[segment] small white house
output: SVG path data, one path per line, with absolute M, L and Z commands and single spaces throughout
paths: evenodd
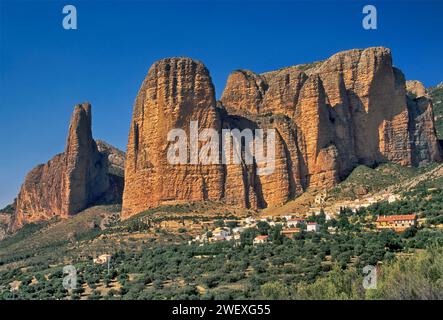
M 320 230 L 320 226 L 315 222 L 308 222 L 307 225 L 307 231 L 310 232 L 318 232 Z
M 232 232 L 235 236 L 235 234 L 239 234 L 243 232 L 244 230 L 244 228 L 242 227 L 236 227 L 232 229 Z
M 216 228 L 213 232 L 212 231 L 213 237 L 220 238 L 225 238 L 229 236 L 230 236 L 230 230 L 228 228 L 224 228 L 218 227 L 220 228 Z

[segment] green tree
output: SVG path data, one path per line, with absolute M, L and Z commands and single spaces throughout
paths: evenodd
M 342 270 L 336 266 L 324 277 L 318 278 L 313 284 L 297 284 L 295 288 L 295 293 L 296 299 L 307 300 L 343 300 L 360 299 L 364 298 L 364 290 L 362 284 L 362 278 L 355 269 Z
M 272 282 L 269 282 L 262 285 L 261 285 L 260 289 L 261 295 L 263 299 L 274 300 L 286 300 L 290 298 L 289 291 L 287 287 L 280 282 L 276 281 Z

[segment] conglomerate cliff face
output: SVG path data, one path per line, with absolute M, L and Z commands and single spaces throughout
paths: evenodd
M 438 161 L 442 158 L 438 139 L 435 133 L 433 103 L 423 84 L 416 80 L 411 81 L 407 81 L 406 86 L 408 94 L 407 100 L 410 120 L 409 125 L 409 129 L 412 141 L 413 141 L 413 156 L 412 160 L 414 165 L 420 165 L 429 163 L 431 161 Z
M 222 166 L 217 163 L 205 165 L 197 164 L 199 160 L 191 159 L 195 164 L 170 164 L 167 155 L 169 147 L 172 142 L 168 140 L 168 133 L 173 129 L 183 129 L 190 141 L 191 121 L 198 121 L 198 128 L 212 128 L 219 131 L 221 127 L 221 121 L 217 112 L 214 88 L 208 71 L 203 64 L 186 58 L 173 58 L 160 60 L 151 67 L 136 99 L 130 130 L 125 173 L 125 184 L 126 192 L 124 192 L 122 217 L 126 217 L 166 201 L 175 200 L 179 201 L 218 200 L 222 199 L 224 174 Z M 190 154 L 191 141 L 185 146 L 187 154 Z M 196 135 L 202 132 L 198 129 Z
M 99 151 L 96 143 L 92 137 L 91 123 L 92 119 L 90 103 L 85 103 L 75 106 L 70 125 L 65 151 L 57 155 L 45 164 L 38 165 L 28 173 L 17 197 L 16 207 L 11 226 L 11 230 L 15 230 L 27 223 L 47 220 L 56 216 L 65 217 L 76 214 L 97 201 L 112 202 L 121 202 L 123 183 L 123 178 L 108 172 L 112 163 L 107 158 L 112 158 L 111 153 L 122 158 L 122 154 L 108 148 L 105 153 Z
M 329 188 L 341 181 L 359 164 L 373 166 L 388 160 L 403 165 L 419 165 L 443 159 L 435 132 L 432 114 L 432 102 L 425 97 L 407 98 L 404 75 L 393 66 L 390 49 L 376 47 L 341 52 L 324 61 L 306 65 L 295 66 L 261 74 L 245 70 L 234 71 L 229 77 L 220 102 L 216 103 L 213 85 L 208 70 L 199 62 L 186 58 L 163 59 L 152 65 L 136 99 L 128 144 L 122 216 L 124 218 L 169 201 L 216 200 L 249 208 L 260 208 L 282 204 L 310 188 L 320 189 Z M 190 121 L 198 121 L 200 131 L 206 128 L 220 129 L 273 129 L 275 133 L 275 157 L 274 170 L 268 175 L 257 175 L 260 162 L 247 163 L 243 152 L 240 163 L 202 165 L 198 164 L 172 164 L 167 161 L 167 150 L 171 143 L 166 137 L 171 129 L 180 128 L 189 133 Z

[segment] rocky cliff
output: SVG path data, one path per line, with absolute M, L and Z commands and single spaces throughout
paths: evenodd
M 170 129 L 179 128 L 189 133 L 190 127 L 190 121 L 198 121 L 199 128 L 213 128 L 217 130 L 221 129 L 221 122 L 217 112 L 214 88 L 208 71 L 204 65 L 190 59 L 173 58 L 159 61 L 151 67 L 136 99 L 130 130 L 125 173 L 125 185 L 127 189 L 123 197 L 123 217 L 139 212 L 147 208 L 155 206 L 162 202 L 173 200 L 181 201 L 210 200 L 220 200 L 223 195 L 223 167 L 218 164 L 202 165 L 196 164 L 192 165 L 170 164 L 167 159 L 167 153 L 170 143 L 167 139 Z M 190 153 L 188 145 L 186 152 Z
M 403 165 L 419 165 L 443 159 L 435 132 L 431 101 L 426 98 L 407 98 L 405 77 L 392 63 L 391 50 L 380 47 L 341 52 L 324 61 L 311 64 L 295 66 L 261 74 L 245 70 L 234 71 L 229 77 L 220 102 L 216 103 L 213 85 L 208 70 L 199 62 L 186 58 L 163 59 L 152 65 L 136 99 L 128 142 L 122 217 L 126 218 L 141 211 L 169 201 L 218 200 L 250 208 L 260 208 L 281 204 L 298 195 L 308 188 L 330 188 L 342 180 L 359 164 L 373 166 L 389 161 Z M 200 129 L 274 129 L 276 134 L 275 147 L 275 168 L 270 175 L 257 175 L 258 162 L 245 163 L 243 152 L 241 163 L 184 164 L 174 165 L 167 161 L 167 150 L 171 143 L 166 137 L 171 129 L 180 128 L 189 133 L 190 121 L 197 121 Z
M 120 159 L 117 164 L 123 167 L 124 153 L 106 144 L 100 143 L 98 147 L 92 136 L 91 124 L 92 120 L 91 107 L 89 102 L 75 106 L 71 119 L 65 151 L 57 155 L 45 164 L 38 165 L 28 173 L 17 197 L 15 212 L 11 226 L 11 230 L 16 230 L 26 223 L 37 222 L 50 219 L 56 216 L 67 217 L 75 214 L 97 202 L 118 202 L 123 192 L 123 177 L 116 174 L 110 169 L 118 165 L 111 163 L 114 158 Z
M 413 164 L 426 164 L 430 161 L 439 160 L 441 153 L 434 123 L 434 114 L 433 101 L 422 83 L 416 80 L 406 82 L 406 87 L 408 94 L 407 99 L 410 121 L 410 128 L 409 129 L 412 141 L 413 149 Z
M 427 91 L 432 100 L 433 104 L 434 117 L 436 130 L 437 132 L 437 136 L 439 137 L 441 145 L 443 146 L 443 82 L 438 85 L 437 86 L 428 88 Z

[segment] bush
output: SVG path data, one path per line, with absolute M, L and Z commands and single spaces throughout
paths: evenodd
M 443 299 L 443 248 L 435 246 L 427 250 L 416 254 L 410 257 L 403 257 L 383 266 L 378 279 L 377 289 L 368 291 L 367 298 L 374 299 L 419 300 L 439 300 Z

